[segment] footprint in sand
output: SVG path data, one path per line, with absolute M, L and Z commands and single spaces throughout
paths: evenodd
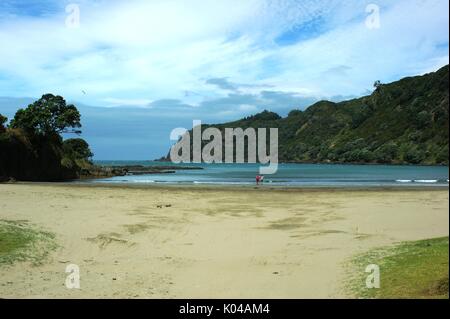
M 111 232 L 113 233 L 108 233 L 100 234 L 95 237 L 85 239 L 87 240 L 98 244 L 101 249 L 105 248 L 109 245 L 114 243 L 121 244 L 125 244 L 131 246 L 135 244 L 134 242 L 131 242 L 125 239 L 119 238 L 123 235 L 116 233 Z

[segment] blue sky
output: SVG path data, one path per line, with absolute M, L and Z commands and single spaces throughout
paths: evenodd
M 60 94 L 80 108 L 84 127 L 83 137 L 90 143 L 97 159 L 149 159 L 165 155 L 170 144 L 169 133 L 175 127 L 190 127 L 194 118 L 206 123 L 228 121 L 269 109 L 284 115 L 291 109 L 304 108 L 321 99 L 339 100 L 364 95 L 371 91 L 374 80 L 389 82 L 405 76 L 423 74 L 435 70 L 448 63 L 448 0 L 351 0 L 347 1 L 231 0 L 203 1 L 141 0 L 70 0 L 1 0 L 0 8 L 0 113 L 11 117 L 17 108 L 46 93 Z M 79 25 L 65 23 L 72 11 L 65 12 L 68 4 L 78 4 L 80 16 Z M 379 27 L 368 27 L 367 21 L 377 16 L 372 10 L 366 11 L 368 4 L 375 4 L 379 14 Z

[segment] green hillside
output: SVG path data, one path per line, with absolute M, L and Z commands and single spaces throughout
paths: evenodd
M 216 127 L 220 129 L 238 127 L 244 128 L 275 127 L 279 129 L 279 162 L 390 163 L 431 164 L 448 164 L 449 116 L 449 65 L 436 72 L 416 77 L 410 77 L 388 84 L 377 84 L 376 89 L 371 95 L 338 103 L 327 101 L 321 101 L 311 106 L 304 111 L 292 110 L 287 117 L 281 118 L 278 114 L 267 111 L 233 122 L 214 125 L 205 125 L 201 128 Z

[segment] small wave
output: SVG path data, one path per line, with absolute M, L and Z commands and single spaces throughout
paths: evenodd
M 410 183 L 414 181 L 410 180 L 396 180 L 396 182 L 401 183 Z
M 439 181 L 437 180 L 414 180 L 414 182 L 419 183 L 436 183 Z
M 193 181 L 194 184 L 205 184 L 222 185 L 248 185 L 253 184 L 255 183 L 245 182 L 216 182 L 198 181 Z

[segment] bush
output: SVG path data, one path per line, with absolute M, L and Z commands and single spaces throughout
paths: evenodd
M 343 155 L 341 160 L 347 162 L 371 162 L 373 159 L 373 153 L 367 149 L 365 148 L 363 149 L 359 149 L 347 152 Z
M 418 164 L 422 162 L 425 158 L 425 154 L 423 151 L 416 148 L 411 148 L 405 153 L 404 157 L 404 161 L 405 161 L 412 164 Z
M 372 152 L 366 149 L 362 149 L 359 154 L 359 158 L 361 162 L 372 162 L 374 157 Z
M 418 128 L 424 128 L 430 124 L 431 122 L 431 115 L 426 111 L 422 111 L 418 113 L 415 120 Z
M 300 110 L 296 110 L 298 109 L 294 110 L 293 110 L 289 112 L 288 117 L 293 117 L 302 115 L 303 112 Z
M 365 148 L 367 146 L 364 138 L 358 138 L 360 139 L 353 140 L 349 142 L 342 146 L 337 146 L 335 149 L 335 153 L 339 155 L 341 155 L 341 157 L 347 158 L 353 156 L 351 153 L 358 150 Z
M 398 147 L 396 143 L 391 142 L 383 145 L 375 151 L 374 156 L 375 160 L 381 163 L 389 163 L 396 159 L 398 155 Z
M 61 161 L 61 165 L 66 168 L 69 169 L 73 169 L 75 166 L 75 164 L 73 160 L 67 157 L 64 157 Z
M 353 114 L 352 119 L 352 127 L 353 129 L 358 127 L 372 115 L 372 111 L 371 110 L 368 106 L 364 105 L 362 105 L 360 109 L 361 110 L 359 110 Z
M 449 145 L 445 146 L 438 152 L 436 159 L 436 162 L 439 164 L 448 164 L 449 160 L 449 151 L 448 146 Z
M 415 131 L 411 133 L 408 136 L 408 140 L 412 142 L 419 142 L 422 138 L 422 133 L 419 131 Z
M 336 161 L 338 160 L 338 156 L 333 152 L 329 152 L 326 157 L 327 157 L 328 160 L 332 161 Z
M 0 114 L 0 133 L 5 131 L 5 127 L 4 124 L 6 123 L 7 119 L 6 117 Z
M 64 141 L 63 144 L 63 150 L 65 155 L 72 159 L 76 160 L 80 159 L 90 161 L 90 160 L 93 156 L 93 154 L 90 149 L 88 143 L 84 140 L 80 138 L 75 138 L 73 139 L 69 139 Z

